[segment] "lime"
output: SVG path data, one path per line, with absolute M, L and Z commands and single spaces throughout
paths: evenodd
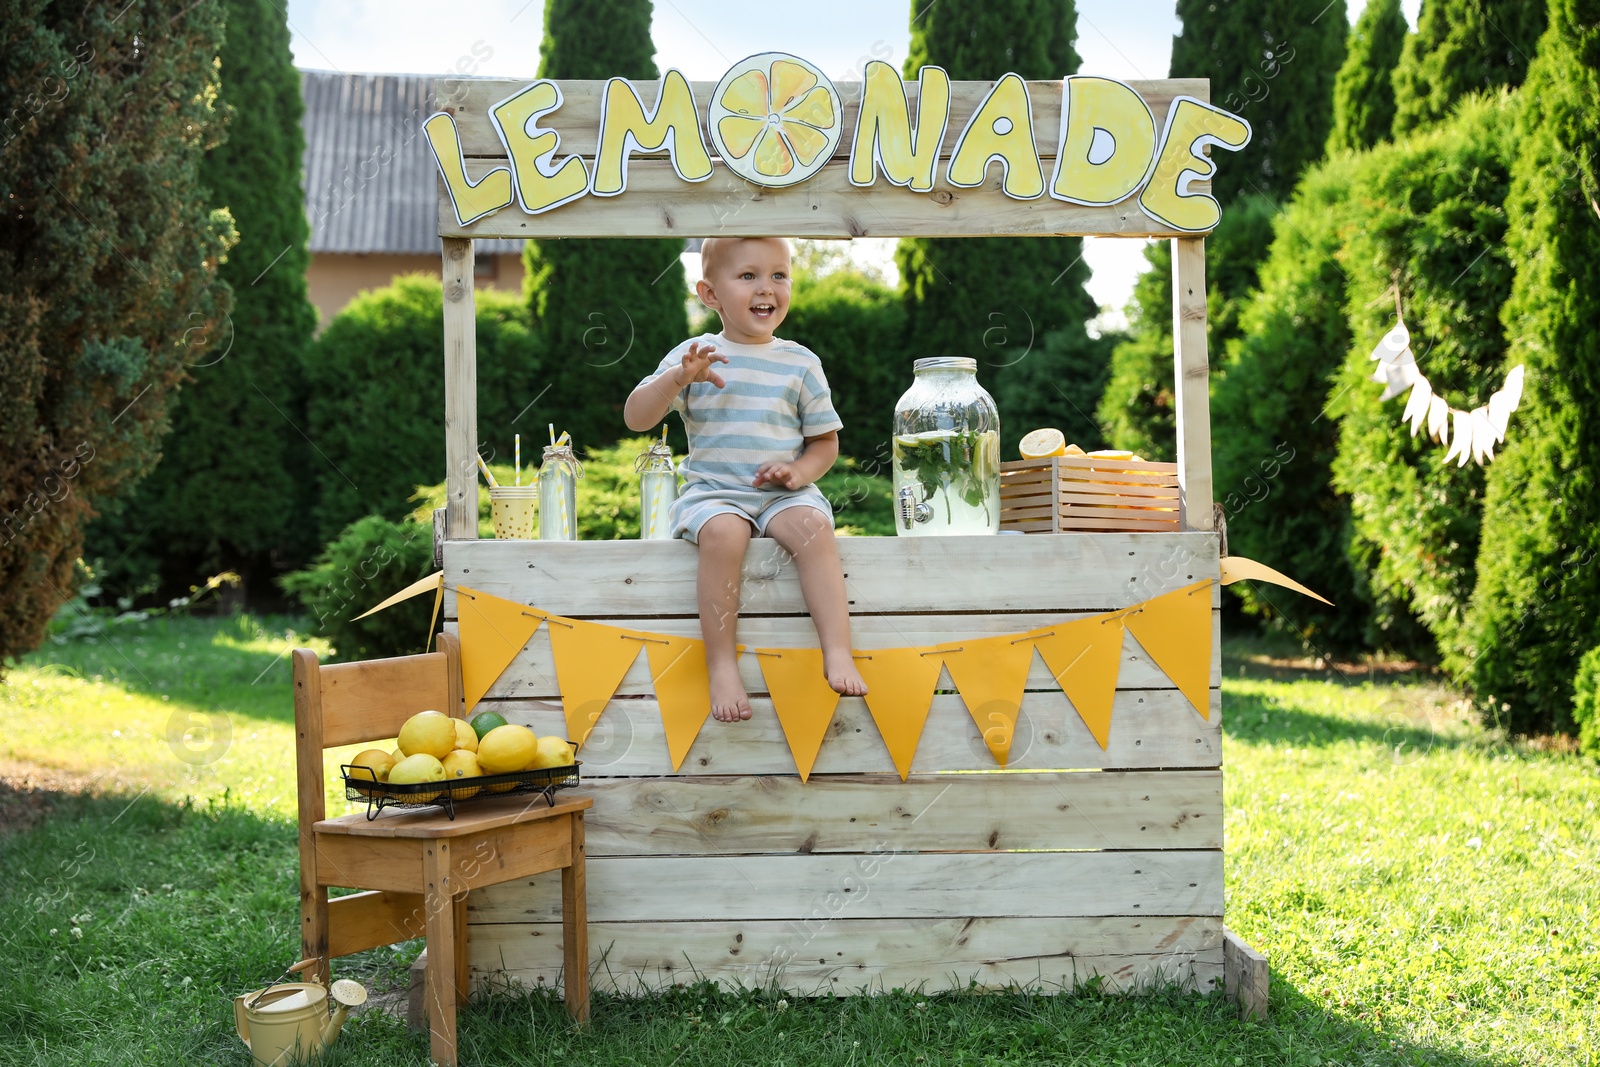
M 479 741 L 492 730 L 507 725 L 507 720 L 500 714 L 490 711 L 485 711 L 479 713 L 470 720 L 471 725 Z

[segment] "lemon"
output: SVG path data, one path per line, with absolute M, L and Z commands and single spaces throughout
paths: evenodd
M 479 764 L 486 774 L 497 774 L 523 770 L 528 767 L 537 750 L 537 740 L 533 731 L 521 725 L 505 725 L 492 730 L 480 740 L 477 756 Z
M 1023 437 L 1018 446 L 1021 457 L 1026 460 L 1047 458 L 1066 454 L 1067 448 L 1063 433 L 1057 428 L 1040 428 L 1030 432 Z
M 398 746 L 407 757 L 426 753 L 438 760 L 448 755 L 456 746 L 457 736 L 453 720 L 437 711 L 425 711 L 413 716 L 404 723 L 398 735 Z
M 480 742 L 485 735 L 497 727 L 507 725 L 507 720 L 501 715 L 492 711 L 483 711 L 471 718 L 471 724 L 477 737 Z
M 359 777 L 384 782 L 388 780 L 389 773 L 397 761 L 387 752 L 381 749 L 372 748 L 361 752 L 349 762 L 351 778 Z
M 464 788 L 456 784 L 459 780 L 479 778 L 483 773 L 476 756 L 473 752 L 459 749 L 449 754 L 442 762 L 446 781 L 452 784 L 451 794 L 456 799 L 467 799 L 476 795 L 480 791 L 478 787 Z
M 425 753 L 419 753 L 408 757 L 391 768 L 389 780 L 391 784 L 412 784 L 425 782 L 442 781 L 446 776 L 444 766 L 438 758 Z M 423 802 L 436 799 L 441 795 L 442 790 L 429 792 L 425 791 L 414 794 L 405 794 L 404 799 L 409 802 Z
M 452 719 L 456 733 L 455 749 L 476 753 L 479 743 L 479 737 L 475 730 L 466 720 L 458 719 Z
M 768 187 L 786 187 L 804 180 L 824 167 L 841 140 L 843 104 L 834 86 L 821 70 L 796 56 L 774 52 L 752 56 L 731 67 L 716 87 L 708 113 L 708 125 L 714 145 L 728 167 L 751 182 Z
M 1124 450 L 1110 449 L 1102 449 L 1087 453 L 1088 457 L 1124 461 L 1133 460 L 1137 458 L 1133 452 Z
M 574 750 L 570 742 L 552 734 L 538 738 L 534 755 L 528 769 L 540 769 L 572 766 L 574 759 Z
M 361 752 L 349 762 L 348 779 L 357 791 L 370 796 L 374 791 L 355 783 L 358 779 L 381 782 L 387 782 L 390 771 L 396 761 L 388 752 L 380 749 L 369 749 Z

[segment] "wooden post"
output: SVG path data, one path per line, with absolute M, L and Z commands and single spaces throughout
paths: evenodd
M 1214 530 L 1213 495 L 1209 415 L 1209 377 L 1204 238 L 1173 238 L 1172 243 L 1174 310 L 1173 326 L 1178 477 L 1184 528 L 1191 530 Z
M 446 537 L 452 540 L 477 538 L 476 369 L 474 279 L 474 251 L 472 239 L 442 237 L 442 257 L 446 457 Z
M 1230 930 L 1224 928 L 1224 978 L 1226 995 L 1237 1003 L 1241 1019 L 1252 1015 L 1265 1020 L 1269 1010 L 1269 966 L 1265 956 L 1244 942 Z

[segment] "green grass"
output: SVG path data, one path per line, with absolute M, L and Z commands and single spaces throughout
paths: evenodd
M 575 1033 L 546 996 L 503 994 L 472 1004 L 461 1019 L 462 1063 L 679 1064 L 772 1063 L 1246 1065 L 1595 1065 L 1600 1028 L 1600 838 L 1595 815 L 1600 786 L 1593 764 L 1568 754 L 1504 741 L 1470 723 L 1457 696 L 1427 679 L 1273 669 L 1250 644 L 1224 647 L 1228 924 L 1272 959 L 1272 1019 L 1241 1024 L 1226 1001 L 1169 989 L 1130 999 L 1087 990 L 1069 996 L 896 993 L 837 1001 L 690 988 L 643 999 L 596 998 L 593 1029 Z M 0 1065 L 249 1064 L 232 1030 L 230 996 L 272 978 L 299 953 L 287 647 L 300 643 L 291 620 L 237 618 L 129 623 L 28 658 L 0 690 L 0 767 L 87 785 L 95 795 L 64 798 L 36 829 L 0 837 L 0 864 L 9 892 L 0 896 Z M 352 1021 L 327 1064 L 389 1066 L 426 1063 L 425 1043 L 391 1016 L 371 1011 Z M 232 738 L 217 760 L 186 763 L 176 750 L 210 752 L 205 734 L 169 744 L 172 714 L 226 715 Z M 368 952 L 338 967 L 380 989 L 400 983 L 415 948 Z

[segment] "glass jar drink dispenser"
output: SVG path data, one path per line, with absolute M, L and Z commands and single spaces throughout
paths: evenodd
M 958 357 L 921 358 L 914 362 L 915 381 L 897 403 L 893 431 L 893 458 L 895 530 L 901 536 L 976 534 L 997 534 L 999 527 L 999 418 L 993 398 L 977 383 L 975 359 Z

